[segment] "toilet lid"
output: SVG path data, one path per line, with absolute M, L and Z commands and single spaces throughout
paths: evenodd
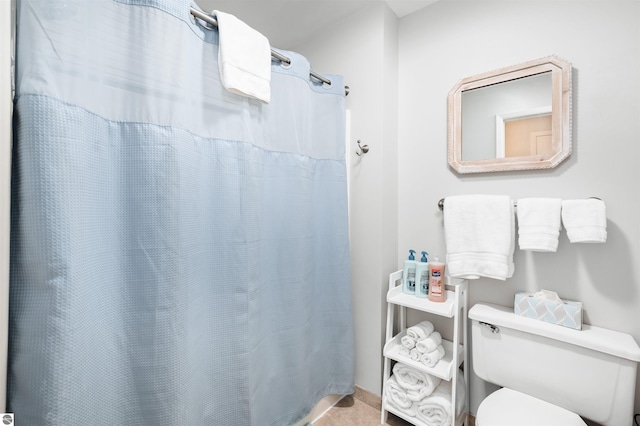
M 576 414 L 560 407 L 511 389 L 503 388 L 486 397 L 479 406 L 476 418 L 476 426 L 538 426 L 542 425 L 549 426 L 586 426 L 585 422 Z

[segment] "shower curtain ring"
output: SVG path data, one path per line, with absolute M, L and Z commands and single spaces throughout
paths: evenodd
M 359 151 L 356 151 L 356 153 L 359 157 L 360 156 L 363 154 L 364 154 L 368 153 L 369 149 L 368 145 L 361 145 L 361 141 L 359 140 L 357 140 Z

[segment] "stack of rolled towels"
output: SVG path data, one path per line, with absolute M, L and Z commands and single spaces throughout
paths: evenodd
M 393 408 L 409 417 L 416 417 L 427 426 L 450 426 L 453 417 L 451 395 L 452 397 L 452 382 L 446 381 L 401 363 L 396 363 L 393 369 L 393 374 L 387 381 L 385 389 L 385 399 Z M 464 406 L 465 387 L 462 372 L 458 372 L 456 413 L 460 413 Z
M 400 355 L 405 356 L 417 362 L 420 362 L 429 367 L 434 367 L 438 362 L 445 355 L 445 351 L 442 345 L 442 339 L 440 333 L 434 330 L 433 324 L 429 321 L 425 320 L 414 326 L 408 328 L 406 334 L 401 339 L 402 346 L 399 349 Z

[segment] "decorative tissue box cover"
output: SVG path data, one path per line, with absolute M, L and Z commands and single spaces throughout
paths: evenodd
M 527 292 L 519 292 L 515 294 L 514 309 L 515 314 L 579 330 L 582 330 L 582 302 L 571 301 L 567 300 L 563 301 L 558 298 L 558 300 L 552 300 Z

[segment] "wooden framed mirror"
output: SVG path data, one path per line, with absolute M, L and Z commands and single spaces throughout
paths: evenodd
M 455 85 L 448 95 L 448 161 L 451 167 L 459 173 L 474 173 L 554 168 L 571 154 L 571 64 L 555 56 L 544 58 L 463 79 Z

